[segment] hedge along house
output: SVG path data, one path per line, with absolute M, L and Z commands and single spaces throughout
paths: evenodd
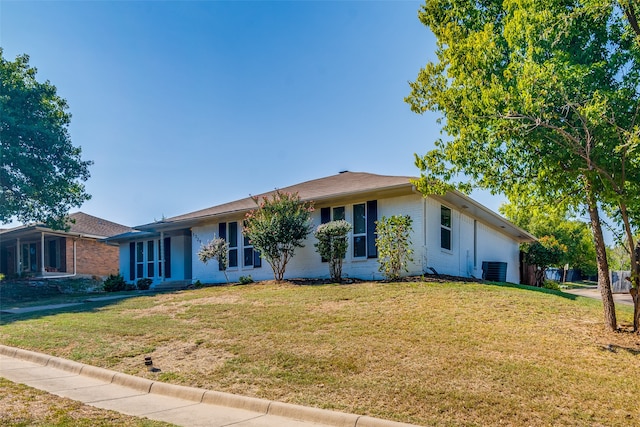
M 344 219 L 354 225 L 349 237 L 349 249 L 343 265 L 343 277 L 366 279 L 381 279 L 375 242 L 375 222 L 383 216 L 408 215 L 413 219 L 412 243 L 414 252 L 408 275 L 419 275 L 436 271 L 441 274 L 480 278 L 483 274 L 482 266 L 498 265 L 502 280 L 519 283 L 519 243 L 533 241 L 534 237 L 465 195 L 455 191 L 442 196 L 423 197 L 410 182 L 410 177 L 377 175 L 365 173 L 344 172 L 336 175 L 309 181 L 280 189 L 281 192 L 297 193 L 303 201 L 314 201 L 313 226 L 333 220 Z M 226 278 L 214 260 L 205 265 L 196 255 L 202 244 L 217 236 L 225 238 L 229 245 L 227 274 L 230 281 L 238 281 L 241 276 L 250 276 L 255 280 L 273 279 L 273 271 L 242 234 L 243 220 L 247 212 L 257 207 L 253 198 L 243 199 L 136 227 L 136 231 L 107 239 L 120 245 L 120 269 L 126 279 L 133 281 L 146 277 L 151 278 L 156 289 L 162 283 L 178 285 L 190 284 L 198 280 L 204 283 L 224 283 Z M 311 233 L 303 248 L 299 248 L 287 267 L 286 278 L 329 278 L 329 267 L 315 250 L 315 239 Z M 274 193 L 268 192 L 254 197 L 260 198 Z
M 19 276 L 53 278 L 79 276 L 105 276 L 119 272 L 118 248 L 107 245 L 100 240 L 131 230 L 131 228 L 80 212 L 69 214 L 70 226 L 68 231 L 52 229 L 42 224 L 31 224 L 0 231 L 0 272 L 9 277 Z

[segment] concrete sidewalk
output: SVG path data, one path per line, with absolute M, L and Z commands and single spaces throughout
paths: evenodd
M 572 289 L 563 290 L 563 292 L 575 295 L 596 299 L 601 299 L 601 294 L 599 289 L 595 286 L 586 288 Z M 628 293 L 614 293 L 613 295 L 614 303 L 619 304 L 625 305 L 629 305 L 633 306 L 633 301 L 631 295 Z
M 348 427 L 411 427 L 412 425 L 363 416 L 307 407 L 207 390 L 158 382 L 39 353 L 0 345 L 0 376 L 14 382 L 23 384 L 97 407 L 117 411 L 125 414 L 153 419 L 187 427 L 220 427 L 232 425 L 239 427 L 300 427 L 323 426 Z

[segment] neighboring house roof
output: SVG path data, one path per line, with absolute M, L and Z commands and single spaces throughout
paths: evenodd
M 208 222 L 216 218 L 240 214 L 256 208 L 256 204 L 253 198 L 260 198 L 271 195 L 277 191 L 291 193 L 297 193 L 302 201 L 314 201 L 317 206 L 325 203 L 364 197 L 379 198 L 393 195 L 416 194 L 416 190 L 410 181 L 416 177 L 402 176 L 388 176 L 366 173 L 345 171 L 338 174 L 305 182 L 227 203 L 169 218 L 156 222 L 135 227 L 136 229 L 151 232 L 165 231 L 191 227 Z M 508 235 L 521 242 L 536 240 L 533 236 L 467 196 L 457 191 L 452 191 L 443 196 L 431 196 L 437 199 L 454 206 L 482 220 L 499 231 Z M 124 236 L 115 236 L 108 240 L 115 241 L 129 240 L 136 235 L 128 234 Z
M 16 237 L 35 231 L 43 231 L 63 235 L 67 235 L 78 236 L 102 239 L 127 232 L 132 231 L 132 228 L 81 212 L 77 212 L 67 216 L 70 220 L 69 225 L 70 227 L 68 231 L 51 229 L 44 224 L 30 224 L 0 231 L 1 238 Z

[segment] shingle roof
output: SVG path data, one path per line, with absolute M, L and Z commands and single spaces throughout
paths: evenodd
M 409 181 L 413 177 L 401 176 L 387 176 L 348 171 L 331 176 L 308 181 L 280 189 L 276 191 L 291 193 L 297 193 L 302 200 L 307 201 L 312 200 L 316 202 L 326 198 L 386 189 L 411 185 Z M 165 219 L 164 222 L 174 222 L 252 209 L 257 206 L 251 196 L 243 199 L 220 205 Z M 276 190 L 254 196 L 259 198 L 273 194 Z
M 81 212 L 77 212 L 69 215 L 69 217 L 72 221 L 69 232 L 72 233 L 84 234 L 102 237 L 108 237 L 131 231 L 132 228 L 119 224 Z

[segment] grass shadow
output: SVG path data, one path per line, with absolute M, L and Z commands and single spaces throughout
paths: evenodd
M 506 282 L 491 282 L 487 281 L 482 284 L 493 286 L 512 288 L 541 293 L 553 295 L 557 296 L 574 301 L 575 301 L 579 298 L 589 298 L 584 296 L 563 292 L 564 291 L 526 285 L 510 283 Z
M 112 295 L 98 294 L 100 295 L 88 294 L 83 296 L 77 296 L 77 299 L 68 299 L 64 301 L 59 299 L 49 300 L 44 300 L 42 305 L 30 305 L 23 307 L 29 310 L 24 312 L 9 312 L 9 309 L 4 306 L 4 304 L 0 305 L 0 326 L 10 324 L 19 321 L 32 320 L 53 315 L 64 313 L 87 313 L 96 312 L 102 308 L 117 304 L 127 299 L 131 298 L 150 297 L 158 294 L 162 292 L 145 291 L 145 293 L 139 293 L 127 295 L 123 295 L 119 298 L 99 300 L 92 300 L 96 298 L 109 297 Z M 19 304 L 12 304 L 13 307 Z

